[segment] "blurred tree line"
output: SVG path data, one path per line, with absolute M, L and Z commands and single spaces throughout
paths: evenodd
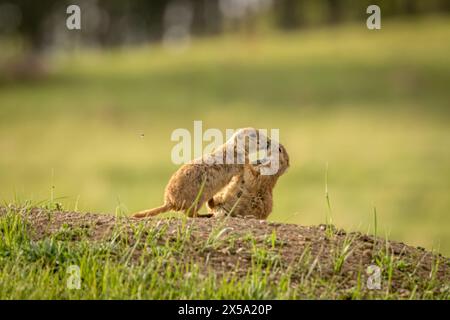
M 236 31 L 257 32 L 261 27 L 276 28 L 283 30 L 294 30 L 300 28 L 308 28 L 325 24 L 337 24 L 358 19 L 365 22 L 367 5 L 376 4 L 381 7 L 382 19 L 403 15 L 416 15 L 439 12 L 444 13 L 450 12 L 450 0 L 361 0 L 357 1 L 345 0 L 133 0 L 127 1 L 115 0 L 0 0 L 0 36 L 23 39 L 32 52 L 51 46 L 72 43 L 99 46 L 109 46 L 152 41 L 165 41 L 170 44 L 181 42 L 191 36 L 215 35 L 223 33 Z M 80 6 L 82 31 L 75 35 L 65 28 L 66 9 L 69 4 L 76 4 Z

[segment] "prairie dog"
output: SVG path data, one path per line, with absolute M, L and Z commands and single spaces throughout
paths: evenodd
M 217 217 L 226 215 L 237 216 L 252 216 L 259 219 L 266 219 L 272 210 L 273 202 L 273 190 L 279 177 L 289 168 L 289 157 L 287 152 L 283 145 L 279 144 L 279 169 L 274 175 L 261 175 L 261 169 L 269 163 L 258 164 L 252 169 L 247 165 L 243 173 L 234 177 L 229 184 L 211 199 L 207 203 L 208 212 Z
M 175 211 L 183 211 L 190 217 L 195 217 L 204 203 L 228 184 L 233 177 L 240 174 L 244 171 L 244 167 L 248 160 L 249 149 L 250 143 L 246 143 L 246 139 L 256 141 L 255 145 L 258 150 L 263 148 L 267 149 L 270 144 L 267 137 L 254 128 L 246 128 L 237 130 L 226 143 L 219 147 L 210 154 L 205 155 L 182 166 L 172 175 L 165 189 L 164 202 L 162 206 L 152 209 L 139 212 L 133 215 L 134 217 L 141 218 L 155 215 L 172 210 Z M 230 154 L 234 158 L 229 161 Z M 214 159 L 221 160 L 214 163 Z M 252 171 L 252 166 L 247 169 Z

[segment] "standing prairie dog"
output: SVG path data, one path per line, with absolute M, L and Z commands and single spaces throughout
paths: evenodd
M 190 217 L 195 217 L 203 204 L 228 184 L 233 177 L 242 173 L 248 162 L 249 147 L 252 147 L 251 140 L 257 143 L 254 145 L 258 150 L 263 148 L 267 149 L 270 143 L 265 135 L 253 128 L 246 128 L 237 130 L 226 143 L 219 147 L 210 154 L 205 155 L 186 164 L 179 168 L 171 177 L 166 187 L 164 197 L 164 204 L 156 208 L 139 212 L 133 215 L 136 219 L 155 215 L 172 210 L 175 211 L 183 211 Z M 248 144 L 246 139 L 250 139 Z M 248 170 L 252 170 L 251 165 Z M 230 154 L 232 158 L 230 162 Z
M 279 167 L 277 172 L 272 175 L 262 175 L 261 170 L 269 165 L 266 163 L 254 165 L 254 169 L 251 169 L 251 165 L 246 167 L 242 174 L 234 177 L 229 184 L 211 199 L 207 202 L 208 212 L 216 217 L 229 215 L 234 216 L 251 216 L 260 219 L 266 219 L 272 210 L 273 202 L 273 189 L 278 179 L 289 167 L 289 157 L 287 152 L 283 145 L 279 144 Z M 271 155 L 268 161 L 270 161 Z

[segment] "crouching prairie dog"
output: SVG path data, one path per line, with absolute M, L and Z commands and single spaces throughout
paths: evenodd
M 139 218 L 152 216 L 169 211 L 183 211 L 190 217 L 196 217 L 198 212 L 204 203 L 211 198 L 229 183 L 234 176 L 242 174 L 246 166 L 250 172 L 254 168 L 248 165 L 248 158 L 249 152 L 252 152 L 251 147 L 257 150 L 266 149 L 270 147 L 270 142 L 266 135 L 259 131 L 253 128 L 244 128 L 236 131 L 226 143 L 216 149 L 210 154 L 205 155 L 182 166 L 172 175 L 165 189 L 164 202 L 162 206 L 152 209 L 139 212 L 132 216 Z
M 273 190 L 279 177 L 289 168 L 289 157 L 287 152 L 283 145 L 279 144 L 279 167 L 277 173 L 270 175 L 265 175 L 261 174 L 262 170 L 270 164 L 266 161 L 271 161 L 272 155 L 263 163 L 258 163 L 253 166 L 246 166 L 243 173 L 234 177 L 230 183 L 210 200 L 207 203 L 208 212 L 216 217 L 227 216 L 225 215 L 236 216 L 250 216 L 260 219 L 266 219 L 272 211 L 273 201 Z

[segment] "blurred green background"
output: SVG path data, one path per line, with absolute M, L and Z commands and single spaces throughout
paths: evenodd
M 152 25 L 131 26 L 125 33 L 135 35 L 136 30 L 160 31 L 139 34 L 130 41 L 111 35 L 115 28 L 96 34 L 97 26 L 76 31 L 60 31 L 65 35 L 48 38 L 47 29 L 24 28 L 30 3 L 23 2 L 8 14 L 20 7 L 22 13 L 15 29 L 8 30 L 0 39 L 0 199 L 8 203 L 16 198 L 37 201 L 58 197 L 67 209 L 112 213 L 119 211 L 131 212 L 160 205 L 167 179 L 178 168 L 171 161 L 171 132 L 179 127 L 193 130 L 193 120 L 203 120 L 203 129 L 248 127 L 280 128 L 280 139 L 290 153 L 291 169 L 280 179 L 275 191 L 274 210 L 269 220 L 307 225 L 324 223 L 327 210 L 325 198 L 325 175 L 328 162 L 328 183 L 333 221 L 337 226 L 352 230 L 373 231 L 373 208 L 377 207 L 379 235 L 450 254 L 450 104 L 450 18 L 438 0 L 431 9 L 398 1 L 398 7 L 382 4 L 382 30 L 372 31 L 366 28 L 365 1 L 339 10 L 356 14 L 332 16 L 333 1 L 322 1 L 322 8 L 311 1 L 268 1 L 264 8 L 238 17 L 223 15 L 221 19 L 167 40 L 164 30 L 169 2 L 161 0 L 160 29 Z M 35 18 L 35 26 L 47 26 L 42 15 Z M 290 12 L 299 2 L 305 9 Z M 55 30 L 62 28 L 55 17 L 53 26 Z M 98 9 L 107 5 L 97 0 Z

